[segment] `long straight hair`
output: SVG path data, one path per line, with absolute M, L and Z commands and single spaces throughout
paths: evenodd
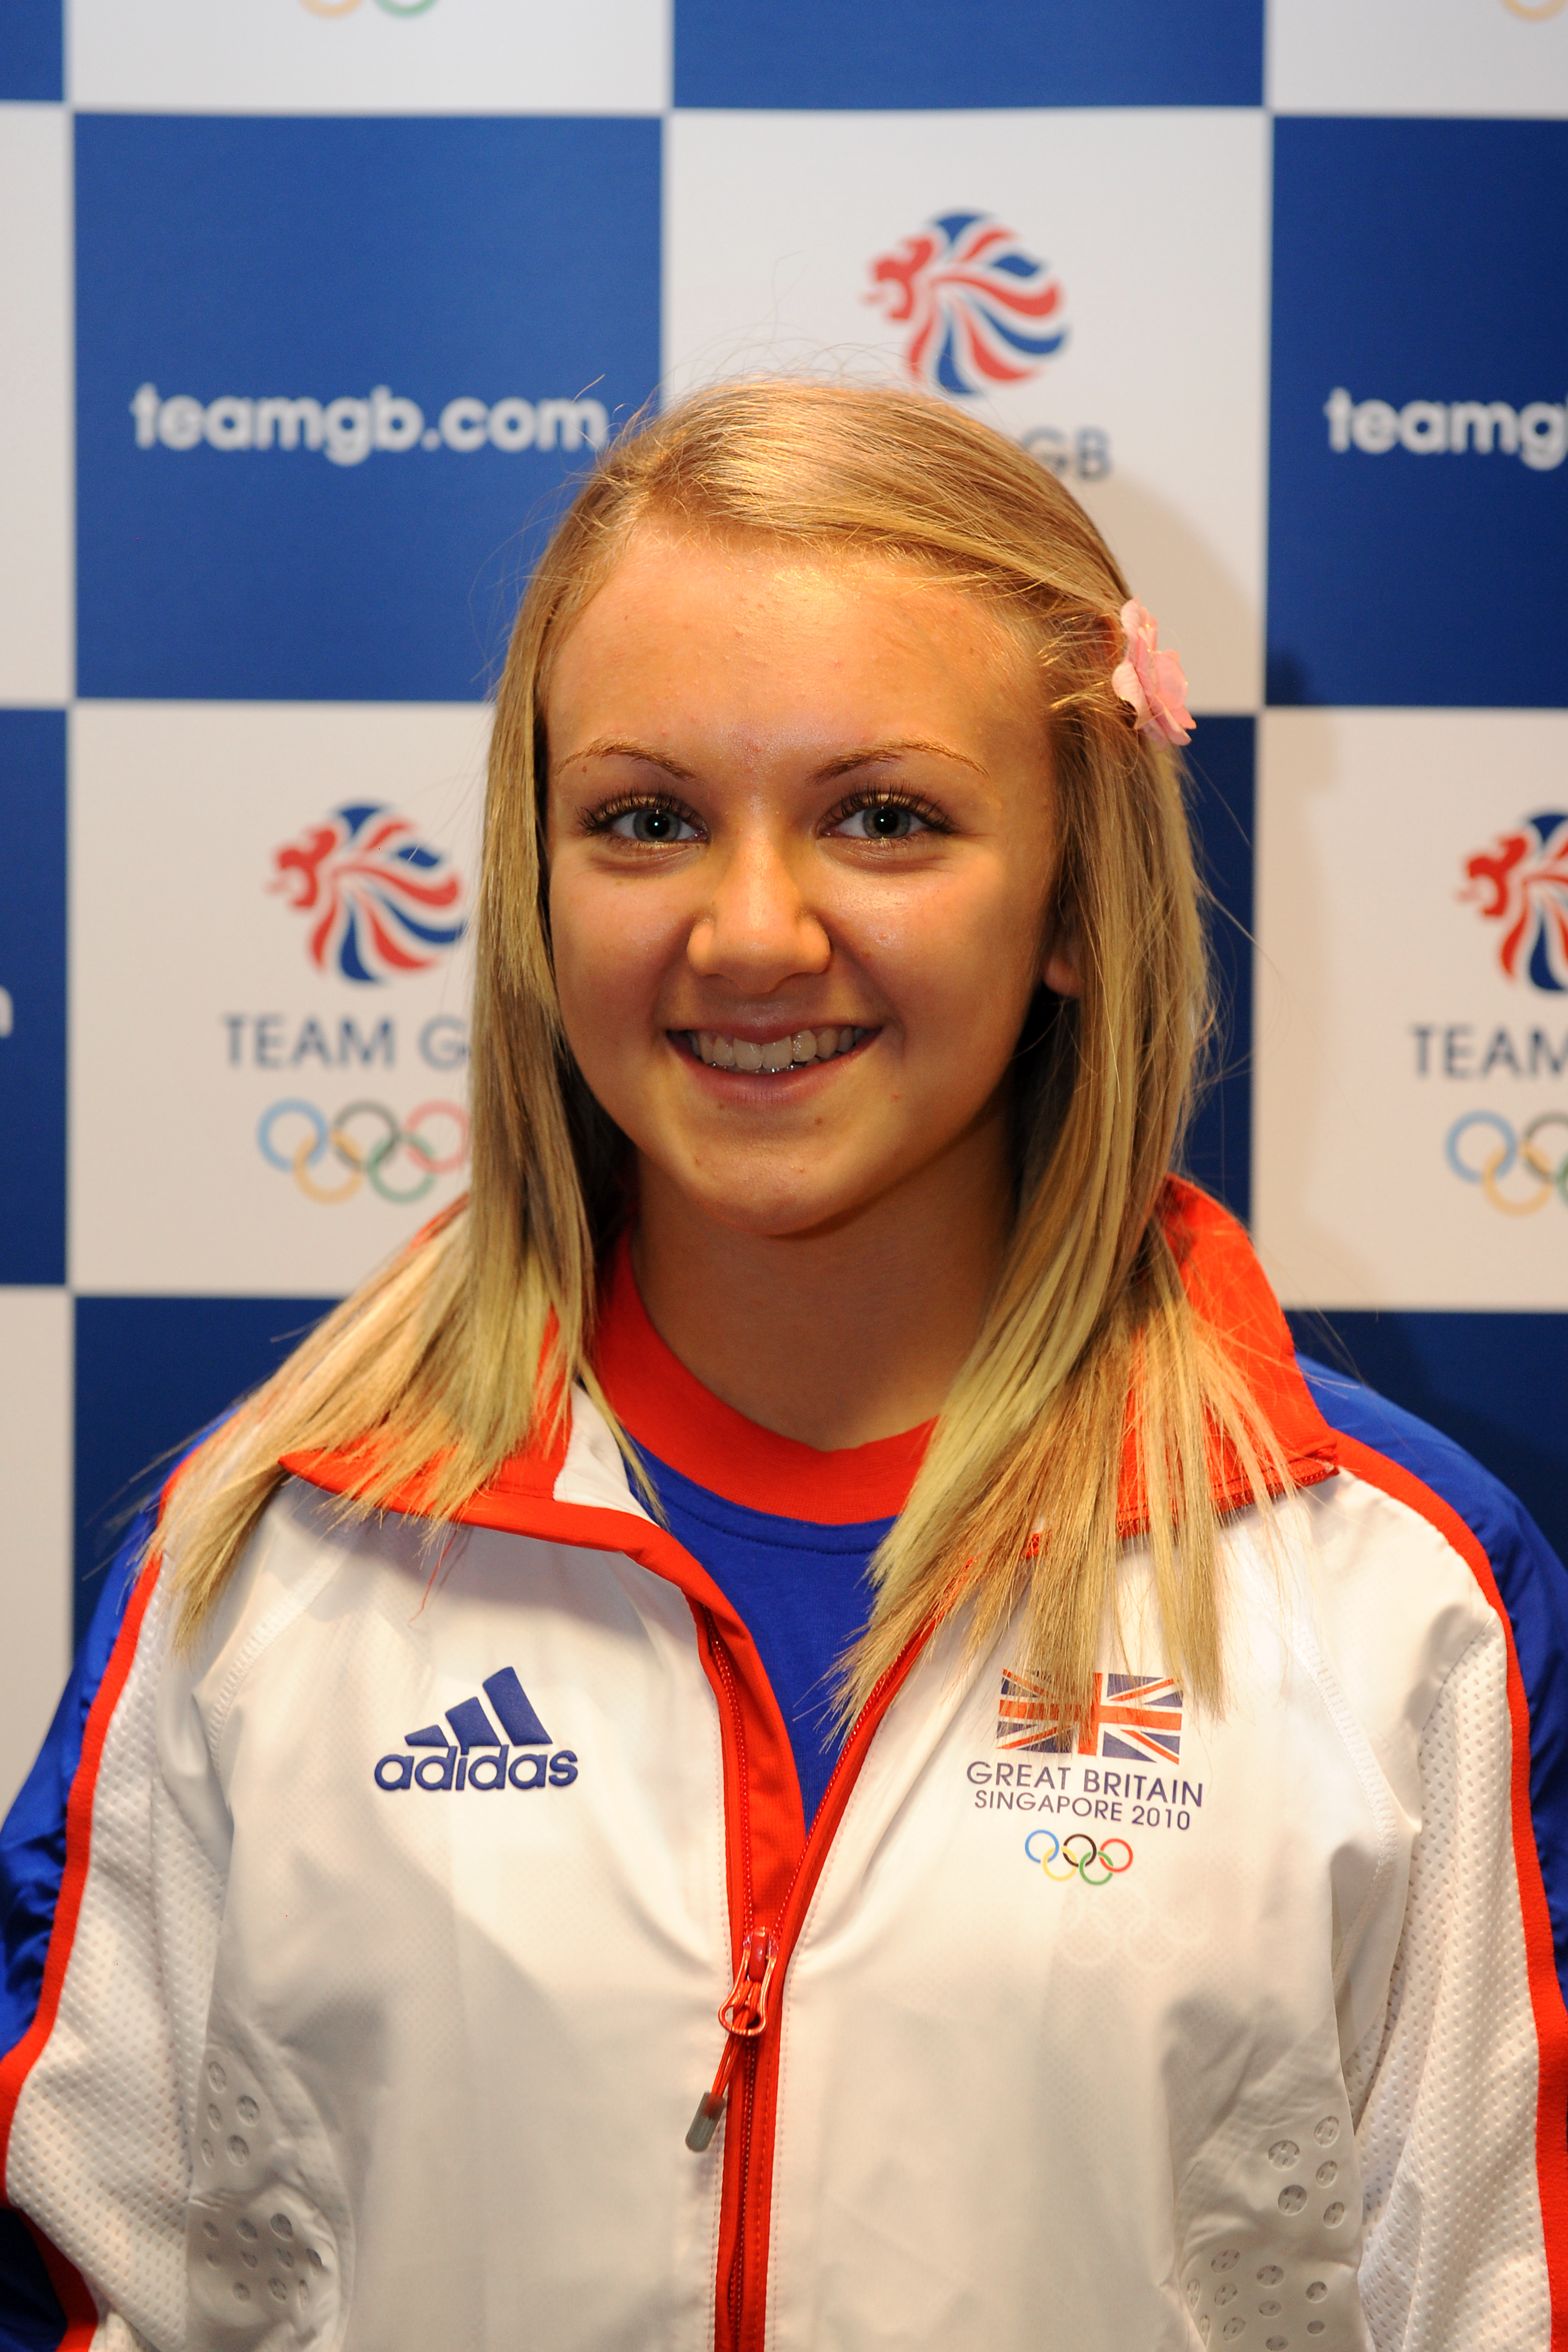
M 862 1696 L 920 1630 L 962 1608 L 976 1644 L 1016 1614 L 1016 1660 L 1042 1677 L 1069 1716 L 1084 1709 L 1117 1573 L 1119 1481 L 1130 1438 L 1141 1472 L 1169 1667 L 1200 1702 L 1221 1697 L 1222 1595 L 1209 1462 L 1216 1443 L 1242 1465 L 1259 1502 L 1284 1482 L 1279 1453 L 1238 1369 L 1191 1309 L 1157 1208 L 1182 1131 L 1210 1013 L 1199 895 L 1177 762 L 1111 691 L 1126 583 L 1086 513 L 1046 467 L 948 404 L 902 391 L 766 379 L 707 390 L 617 440 L 576 496 L 523 597 L 497 697 L 477 917 L 470 1194 L 329 1317 L 212 1440 L 174 1490 L 162 1539 L 174 1566 L 182 1639 L 192 1641 L 281 1477 L 280 1456 L 313 1449 L 353 1451 L 360 1465 L 348 1507 L 369 1512 L 400 1490 L 437 1526 L 458 1513 L 509 1456 L 552 1433 L 575 1381 L 605 1406 L 591 1365 L 597 1278 L 626 1210 L 629 1145 L 588 1092 L 564 1039 L 552 964 L 542 842 L 548 755 L 543 707 L 555 650 L 640 528 L 733 535 L 922 568 L 975 595 L 1026 637 L 1043 677 L 1063 845 L 1054 917 L 1078 944 L 1082 995 L 1036 998 L 1013 1067 L 1016 1221 L 983 1328 L 948 1396 L 906 1507 L 877 1556 L 871 1622 L 846 1666 L 846 1705 Z

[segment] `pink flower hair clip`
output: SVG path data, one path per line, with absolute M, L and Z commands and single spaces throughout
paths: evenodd
M 1158 626 L 1154 617 L 1134 598 L 1122 606 L 1120 618 L 1127 641 L 1126 656 L 1112 672 L 1112 690 L 1133 708 L 1136 731 L 1159 733 L 1174 747 L 1187 744 L 1195 723 L 1185 707 L 1187 683 L 1176 654 L 1157 649 Z

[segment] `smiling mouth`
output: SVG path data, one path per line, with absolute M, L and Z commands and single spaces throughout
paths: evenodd
M 679 1034 L 695 1057 L 711 1068 L 750 1074 L 777 1074 L 844 1056 L 876 1032 L 868 1026 L 842 1025 L 804 1029 L 769 1040 L 757 1041 L 713 1032 L 684 1031 Z

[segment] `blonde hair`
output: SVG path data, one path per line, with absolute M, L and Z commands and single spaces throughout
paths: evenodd
M 277 1486 L 286 1453 L 358 1449 L 351 1507 L 370 1510 L 414 1480 L 420 1511 L 437 1524 L 459 1510 L 508 1457 L 554 1425 L 576 1381 L 603 1403 L 590 1362 L 597 1276 L 625 1213 L 626 1142 L 586 1090 L 562 1034 L 543 897 L 544 694 L 554 651 L 641 526 L 731 532 L 927 568 L 984 600 L 1027 636 L 1047 685 L 1063 844 L 1056 914 L 1078 943 L 1081 998 L 1037 997 L 1015 1062 L 1016 1225 L 983 1328 L 947 1400 L 906 1507 L 877 1558 L 872 1620 L 847 1665 L 847 1703 L 862 1696 L 920 1630 L 963 1606 L 976 1644 L 1021 1610 L 1014 1658 L 1043 1678 L 1069 1713 L 1083 1709 L 1115 1584 L 1121 1470 L 1130 1434 L 1141 1465 L 1169 1668 L 1199 1701 L 1220 1697 L 1222 1615 L 1210 1449 L 1226 1448 L 1258 1499 L 1285 1482 L 1278 1449 L 1237 1368 L 1191 1309 L 1156 1206 L 1183 1130 L 1208 1013 L 1205 939 L 1178 765 L 1163 743 L 1137 733 L 1110 683 L 1126 584 L 1090 520 L 1048 469 L 952 407 L 910 393 L 809 382 L 762 380 L 709 389 L 622 437 L 595 467 L 554 536 L 522 601 L 496 701 L 477 922 L 470 1195 L 327 1318 L 210 1443 L 173 1494 L 163 1538 L 175 1568 L 182 1637 L 193 1637 Z

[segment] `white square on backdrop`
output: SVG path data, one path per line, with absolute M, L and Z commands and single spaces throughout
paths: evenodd
M 1269 102 L 1279 112 L 1363 115 L 1548 117 L 1568 114 L 1568 10 L 1562 0 L 1271 0 L 1268 43 Z
M 956 395 L 966 408 L 1037 449 L 1080 497 L 1187 670 L 1195 711 L 1252 710 L 1260 699 L 1266 419 L 1269 138 L 1265 116 L 1247 110 L 1079 110 L 925 113 L 674 112 L 666 144 L 664 358 L 672 389 L 737 373 L 827 369 L 856 376 L 910 381 L 911 331 L 891 314 L 902 299 L 896 274 L 930 223 L 985 215 L 1012 233 L 1015 248 L 1003 256 L 1022 294 L 1038 306 L 1057 288 L 1049 317 L 1017 316 L 1015 357 L 1026 378 Z M 1058 348 L 1037 359 L 1020 345 L 1059 336 Z
M 78 107 L 142 111 L 328 113 L 656 113 L 668 102 L 669 0 L 577 0 L 568 8 L 549 0 L 146 0 L 132 10 L 121 0 L 73 0 L 68 15 L 68 90 Z
M 1327 1307 L 1552 1309 L 1568 1308 L 1568 713 L 1549 712 L 1273 709 L 1263 716 L 1259 743 L 1253 1230 L 1285 1304 Z
M 70 128 L 66 110 L 50 105 L 0 104 L 0 310 L 6 352 L 0 377 L 0 704 L 60 705 L 72 692 L 72 400 Z
M 84 703 L 72 713 L 70 1222 L 72 1283 L 80 1291 L 125 1294 L 325 1295 L 344 1293 L 466 1185 L 468 942 L 442 943 L 473 908 L 489 711 L 477 707 Z
M 0 1645 L 0 1808 L 8 1807 L 43 1740 L 69 1664 L 71 1646 L 72 1303 L 64 1289 L 0 1288 L 0 1494 L 5 1498 L 5 1640 Z

